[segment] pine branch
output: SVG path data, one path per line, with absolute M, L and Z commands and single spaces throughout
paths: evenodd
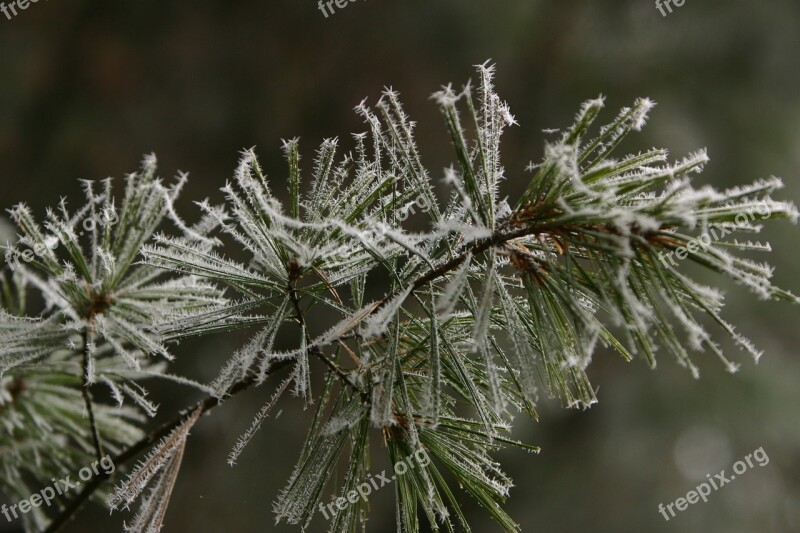
M 130 504 L 153 481 L 134 524 L 161 527 L 189 431 L 196 418 L 228 398 L 263 383 L 276 369 L 294 367 L 233 449 L 232 460 L 240 454 L 291 382 L 295 393 L 312 402 L 310 359 L 319 359 L 329 371 L 298 464 L 275 505 L 276 517 L 307 528 L 349 440 L 344 494 L 363 482 L 369 460 L 369 428 L 378 430 L 394 463 L 424 453 L 431 460 L 396 480 L 398 530 L 418 533 L 422 517 L 436 530 L 470 529 L 447 480 L 455 480 L 509 533 L 519 528 L 502 507 L 512 483 L 490 456 L 505 444 L 534 449 L 508 438 L 514 408 L 537 418 L 538 386 L 570 407 L 589 407 L 598 400 L 586 370 L 598 348 L 612 348 L 628 362 L 638 355 L 654 367 L 657 346 L 665 346 L 696 378 L 699 374 L 687 348 L 715 353 L 730 372 L 737 369 L 695 315 L 705 314 L 756 361 L 761 354 L 721 316 L 722 294 L 683 275 L 675 258 L 687 259 L 740 283 L 760 297 L 798 302 L 797 296 L 771 285 L 771 268 L 731 252 L 771 250 L 769 244 L 730 240 L 731 232 L 758 232 L 760 220 L 799 217 L 794 205 L 770 198 L 782 184 L 777 178 L 725 191 L 690 186 L 690 175 L 700 173 L 709 159 L 703 150 L 670 164 L 666 150 L 654 149 L 616 159 L 611 157 L 626 136 L 642 128 L 654 103 L 639 98 L 590 138 L 590 132 L 604 105 L 602 98 L 584 103 L 571 126 L 546 145 L 544 158 L 513 207 L 499 192 L 506 175 L 499 156 L 502 131 L 517 122 L 494 90 L 492 65 L 478 65 L 478 85 L 457 92 L 448 86 L 434 96 L 444 116 L 459 167 L 445 170 L 450 199 L 440 207 L 414 139 L 414 127 L 393 91 L 387 90 L 372 109 L 363 103 L 356 108 L 368 131 L 353 136 L 355 151 L 338 156 L 338 140 L 324 140 L 317 153 L 309 193 L 303 194 L 298 140 L 283 143 L 288 169 L 288 211 L 275 196 L 253 150 L 244 151 L 232 182 L 224 186 L 228 211 L 201 202 L 202 220 L 190 228 L 176 212 L 172 202 L 187 179 L 183 175 L 168 189 L 155 178 L 154 158 L 146 159 L 141 173 L 129 178 L 116 230 L 93 236 L 86 254 L 74 229 L 82 217 L 115 212 L 108 182 L 100 194 L 87 184 L 87 204 L 71 215 L 63 203 L 42 228 L 23 205 L 11 212 L 23 235 L 21 244 L 43 250 L 24 272 L 24 281 L 40 291 L 57 314 L 29 320 L 4 313 L 0 322 L 0 375 L 63 362 L 54 352 L 79 331 L 83 336 L 83 350 L 68 349 L 62 359 L 80 366 L 83 402 L 89 414 L 94 451 L 100 455 L 102 419 L 95 421 L 90 388 L 97 360 L 99 376 L 120 403 L 126 394 L 148 415 L 156 410 L 138 381 L 155 373 L 147 354 L 171 359 L 168 342 L 256 325 L 262 328 L 225 363 L 189 422 L 182 416 L 139 439 L 105 439 L 122 446 L 115 463 L 125 463 L 167 435 L 174 437 L 154 447 L 125 502 Z M 49 526 L 55 532 L 103 484 L 96 477 Z M 227 258 L 209 232 L 218 227 L 251 257 L 245 264 Z M 355 532 L 367 514 L 359 503 L 331 521 L 334 530 Z M 301 329 L 296 348 L 277 352 L 275 337 L 287 322 Z M 334 326 L 318 334 L 309 319 L 320 306 L 340 318 Z M 424 233 L 410 233 L 402 224 L 419 207 L 430 224 Z M 389 288 L 381 298 L 368 303 L 368 280 L 389 278 Z M 154 234 L 161 220 L 171 220 L 183 236 Z M 65 260 L 44 246 L 54 238 L 64 244 Z M 14 306 L 3 277 L 5 307 Z M 237 301 L 223 297 L 222 286 L 236 294 Z M 9 257 L 25 257 L 12 246 Z
M 96 421 L 92 403 L 91 384 L 91 376 L 90 365 L 93 364 L 90 359 L 93 356 L 90 354 L 91 338 L 91 330 L 88 324 L 83 333 L 82 370 L 84 378 L 84 382 L 81 388 L 89 421 L 95 451 L 98 461 L 102 459 L 105 455 L 102 447 L 99 430 Z

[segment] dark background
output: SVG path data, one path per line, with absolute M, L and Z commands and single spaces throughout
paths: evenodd
M 279 140 L 300 135 L 306 169 L 320 139 L 364 129 L 352 109 L 365 96 L 374 102 L 385 85 L 399 90 L 411 116 L 417 119 L 424 160 L 435 179 L 453 159 L 443 124 L 429 95 L 445 83 L 463 84 L 473 73 L 472 66 L 491 58 L 498 66 L 497 86 L 521 124 L 505 137 L 504 160 L 511 197 L 527 183 L 523 168 L 542 154 L 542 128 L 567 126 L 582 100 L 606 94 L 609 115 L 638 96 L 649 96 L 659 103 L 645 132 L 625 144 L 628 151 L 665 145 L 676 158 L 705 145 L 713 162 L 696 181 L 724 187 L 775 174 L 786 179 L 782 199 L 800 199 L 800 3 L 787 0 L 690 1 L 663 18 L 652 1 L 420 0 L 358 0 L 326 19 L 312 1 L 39 1 L 10 21 L 0 14 L 0 190 L 2 209 L 24 200 L 40 215 L 63 195 L 79 197 L 78 178 L 121 177 L 137 168 L 143 153 L 157 153 L 163 178 L 185 169 L 192 178 L 183 198 L 184 214 L 192 213 L 191 199 L 223 199 L 219 189 L 231 175 L 241 149 L 255 144 L 277 190 L 286 182 Z M 727 316 L 766 352 L 759 365 L 723 343 L 743 370 L 730 376 L 712 354 L 697 354 L 703 378 L 696 382 L 664 352 L 657 372 L 600 351 L 588 372 L 599 389 L 600 404 L 587 412 L 567 411 L 550 401 L 538 424 L 519 417 L 516 436 L 544 448 L 539 457 L 508 449 L 499 456 L 517 484 L 507 507 L 525 531 L 800 531 L 800 462 L 798 308 L 759 301 L 741 288 L 724 284 L 729 296 Z M 309 414 L 291 400 L 277 420 L 269 419 L 233 470 L 225 464 L 226 453 L 271 391 L 261 387 L 229 402 L 195 427 L 164 531 L 295 531 L 287 526 L 273 527 L 270 505 L 287 479 L 306 431 Z M 760 446 L 771 459 L 666 523 L 657 510 L 658 502 L 669 503 Z M 176 371 L 210 381 L 231 352 L 247 338 L 244 334 L 182 345 Z M 768 227 L 777 283 L 798 293 L 797 228 L 783 221 Z M 371 497 L 370 531 L 394 530 L 393 488 L 387 487 Z M 119 531 L 122 517 L 97 508 L 86 511 L 68 531 Z M 166 418 L 195 397 L 156 387 L 153 392 Z M 464 496 L 476 532 L 499 530 Z M 325 522 L 317 519 L 310 531 L 325 531 Z M 375 473 L 387 466 L 376 460 Z

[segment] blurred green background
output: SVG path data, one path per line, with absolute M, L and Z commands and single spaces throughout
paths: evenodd
M 35 3 L 10 21 L 0 15 L 0 192 L 3 209 L 24 200 L 40 215 L 63 195 L 79 197 L 77 178 L 99 179 L 136 170 L 143 153 L 156 152 L 164 178 L 186 169 L 192 178 L 184 197 L 185 214 L 193 213 L 190 199 L 222 199 L 219 189 L 232 174 L 240 149 L 255 145 L 277 189 L 286 182 L 279 140 L 300 135 L 307 169 L 319 140 L 364 129 L 351 109 L 365 96 L 374 102 L 385 85 L 397 89 L 419 126 L 419 143 L 434 178 L 453 160 L 443 123 L 429 95 L 448 81 L 460 86 L 473 74 L 471 66 L 491 58 L 498 66 L 497 86 L 521 124 L 505 137 L 506 192 L 512 197 L 526 185 L 525 166 L 542 155 L 542 128 L 567 126 L 582 100 L 605 93 L 610 114 L 638 96 L 649 96 L 659 103 L 645 132 L 626 142 L 627 151 L 665 145 L 676 158 L 705 145 L 713 161 L 698 181 L 724 187 L 775 174 L 786 179 L 783 199 L 800 199 L 800 3 L 787 0 L 690 1 L 663 18 L 652 1 L 594 0 L 377 0 L 353 2 L 326 20 L 313 0 L 124 2 L 74 0 Z M 589 370 L 601 402 L 588 412 L 567 411 L 548 401 L 538 424 L 519 417 L 515 436 L 544 448 L 539 457 L 508 449 L 499 456 L 517 484 L 507 507 L 525 531 L 680 531 L 769 532 L 800 531 L 800 365 L 797 357 L 799 308 L 759 301 L 741 288 L 726 284 L 729 318 L 766 353 L 758 365 L 725 343 L 742 370 L 731 376 L 711 353 L 695 356 L 703 375 L 697 382 L 663 352 L 656 372 L 639 361 L 627 365 L 610 353 L 599 352 Z M 270 506 L 291 471 L 310 416 L 296 401 L 287 403 L 280 418 L 268 420 L 234 470 L 225 465 L 226 454 L 271 390 L 261 387 L 230 401 L 195 427 L 164 532 L 235 532 L 296 531 L 288 526 L 273 526 Z M 667 523 L 657 511 L 658 502 L 669 503 L 760 446 L 769 455 L 770 464 L 750 471 Z M 245 333 L 181 345 L 176 370 L 198 379 L 212 379 L 229 354 L 247 338 Z M 797 228 L 783 221 L 767 228 L 778 284 L 799 293 Z M 369 531 L 394 530 L 393 489 L 387 487 L 373 495 Z M 67 531 L 117 531 L 123 518 L 96 508 L 85 511 Z M 196 396 L 156 386 L 153 393 L 166 419 Z M 464 495 L 476 532 L 499 531 Z M 310 531 L 326 531 L 326 523 L 317 519 Z M 386 467 L 382 457 L 372 471 Z

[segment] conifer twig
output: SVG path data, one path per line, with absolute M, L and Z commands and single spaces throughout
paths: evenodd
M 91 341 L 91 330 L 88 324 L 83 332 L 82 366 L 83 378 L 83 383 L 81 388 L 87 412 L 94 446 L 97 459 L 99 462 L 104 456 L 99 430 L 96 421 L 93 405 L 93 400 L 90 388 L 90 359 L 91 355 L 90 351 Z
M 127 448 L 113 459 L 115 470 L 137 457 L 141 453 L 167 435 L 183 422 L 187 413 L 198 411 L 201 416 L 219 406 L 224 400 L 211 396 L 199 401 L 193 406 L 182 411 L 176 417 L 160 426 Z M 92 495 L 111 475 L 102 471 L 84 485 L 82 490 L 77 494 L 48 526 L 44 533 L 54 533 L 58 531 L 77 514 L 83 505 Z M 258 382 L 253 374 L 239 381 L 231 387 L 229 397 L 234 396 L 250 388 Z M 270 374 L 288 365 L 291 360 L 275 362 Z
M 777 177 L 722 191 L 690 184 L 709 160 L 703 149 L 671 163 L 666 150 L 656 148 L 620 157 L 613 155 L 624 138 L 644 125 L 654 102 L 640 98 L 599 129 L 593 126 L 604 105 L 603 97 L 585 102 L 572 125 L 547 142 L 543 160 L 518 198 L 504 198 L 501 184 L 510 177 L 501 164 L 500 141 L 503 130 L 517 122 L 493 87 L 494 67 L 478 65 L 479 82 L 458 92 L 447 86 L 433 96 L 443 114 L 457 159 L 444 175 L 451 197 L 441 203 L 414 141 L 415 122 L 408 118 L 394 91 L 387 89 L 373 108 L 362 102 L 356 109 L 369 130 L 354 136 L 355 150 L 338 156 L 338 139 L 324 140 L 317 152 L 308 193 L 303 192 L 298 139 L 287 141 L 289 210 L 274 193 L 253 150 L 245 150 L 232 180 L 225 185 L 226 206 L 199 203 L 205 217 L 193 227 L 187 226 L 171 205 L 187 178 L 166 189 L 155 175 L 155 158 L 146 158 L 142 172 L 129 178 L 116 229 L 94 236 L 88 255 L 77 241 L 76 226 L 83 216 L 118 213 L 107 181 L 101 192 L 86 184 L 87 205 L 71 215 L 63 202 L 41 227 L 23 204 L 11 211 L 25 245 L 45 252 L 31 267 L 45 275 L 26 277 L 59 313 L 32 319 L 0 314 L 0 372 L 35 381 L 29 370 L 60 362 L 58 350 L 82 333 L 84 346 L 62 356 L 80 365 L 84 375 L 64 386 L 75 420 L 88 411 L 93 444 L 83 430 L 67 462 L 36 433 L 29 440 L 61 460 L 34 473 L 45 480 L 62 464 L 78 464 L 92 448 L 102 454 L 101 432 L 120 467 L 169 434 L 181 434 L 181 451 L 192 422 L 227 399 L 260 384 L 284 366 L 295 366 L 231 453 L 237 458 L 291 381 L 296 395 L 312 403 L 311 358 L 319 358 L 328 371 L 298 463 L 273 508 L 276 518 L 308 529 L 341 461 L 348 459 L 342 494 L 349 494 L 363 481 L 370 464 L 370 428 L 380 431 L 392 463 L 423 451 L 430 454 L 429 464 L 397 479 L 397 530 L 419 533 L 423 515 L 435 530 L 470 530 L 450 481 L 479 502 L 506 533 L 520 530 L 502 506 L 514 484 L 491 456 L 507 443 L 536 452 L 536 448 L 508 439 L 515 408 L 536 418 L 539 389 L 570 407 L 588 408 L 598 400 L 586 370 L 596 352 L 607 347 L 629 362 L 638 355 L 654 368 L 656 348 L 665 346 L 696 378 L 700 374 L 687 349 L 714 352 L 733 373 L 739 365 L 727 359 L 699 315 L 708 317 L 757 361 L 762 353 L 722 317 L 723 294 L 681 272 L 675 259 L 686 259 L 740 283 L 762 298 L 800 302 L 796 296 L 771 284 L 772 267 L 730 252 L 772 249 L 768 244 L 725 237 L 734 232 L 758 233 L 761 219 L 798 218 L 796 206 L 770 197 L 784 185 Z M 180 339 L 255 326 L 262 329 L 230 357 L 188 420 L 185 413 L 146 434 L 91 398 L 95 374 L 121 406 L 127 395 L 147 414 L 157 409 L 137 381 L 153 374 L 149 354 L 172 358 L 166 346 Z M 167 455 L 157 444 L 124 502 L 142 501 L 132 532 L 146 522 L 160 528 L 180 462 L 154 477 Z M 72 518 L 108 476 L 92 478 L 46 529 L 54 532 Z M 351 533 L 365 529 L 367 507 L 358 503 L 334 517 L 330 530 Z M 247 264 L 231 259 L 211 232 L 218 227 L 251 256 Z M 325 332 L 312 333 L 308 313 L 323 307 L 338 318 Z M 275 339 L 285 325 L 300 326 L 299 347 L 278 350 Z M 429 230 L 415 234 L 402 224 L 417 205 L 429 218 Z M 154 233 L 166 216 L 184 235 Z M 64 243 L 65 262 L 46 247 L 54 238 Z M 0 464 L 15 474 L 29 467 L 6 463 Z M 368 297 L 388 278 L 381 298 Z M 162 373 L 181 384 L 192 381 Z

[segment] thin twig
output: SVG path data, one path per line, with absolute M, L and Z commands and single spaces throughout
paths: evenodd
M 345 373 L 343 369 L 333 361 L 326 357 L 322 351 L 317 347 L 313 347 L 312 350 L 341 380 L 361 396 L 362 400 L 366 403 L 369 403 L 370 395 L 351 380 L 349 376 Z
M 310 346 L 309 352 L 313 353 L 323 361 L 334 373 L 337 377 L 361 396 L 362 399 L 366 404 L 369 400 L 369 394 L 356 385 L 338 365 L 333 361 L 327 358 L 319 347 L 313 345 L 307 327 L 304 315 L 300 306 L 300 301 L 296 287 L 296 280 L 301 276 L 301 272 L 298 268 L 290 269 L 289 276 L 290 281 L 287 286 L 289 297 L 294 307 L 296 315 L 296 319 L 302 328 L 305 336 L 306 345 Z M 317 271 L 317 275 L 324 280 L 324 275 Z
M 184 421 L 186 414 L 199 410 L 199 417 L 221 404 L 223 400 L 215 397 L 210 396 L 198 402 L 192 407 L 183 411 L 174 419 L 165 423 L 129 447 L 114 458 L 115 471 L 120 467 L 136 457 L 148 448 L 170 433 Z M 110 474 L 101 472 L 85 484 L 80 492 L 45 529 L 43 533 L 56 533 L 80 510 L 83 505 L 105 480 L 110 478 Z M 236 383 L 230 388 L 228 398 L 250 388 L 259 382 L 255 375 L 250 375 Z M 289 364 L 292 360 L 282 360 L 274 363 L 268 373 L 272 373 Z
M 104 454 L 99 432 L 97 425 L 93 407 L 93 401 L 90 387 L 88 371 L 90 362 L 91 328 L 90 324 L 86 326 L 83 333 L 82 367 L 83 377 L 82 394 L 88 415 L 93 442 L 98 462 L 104 457 Z

